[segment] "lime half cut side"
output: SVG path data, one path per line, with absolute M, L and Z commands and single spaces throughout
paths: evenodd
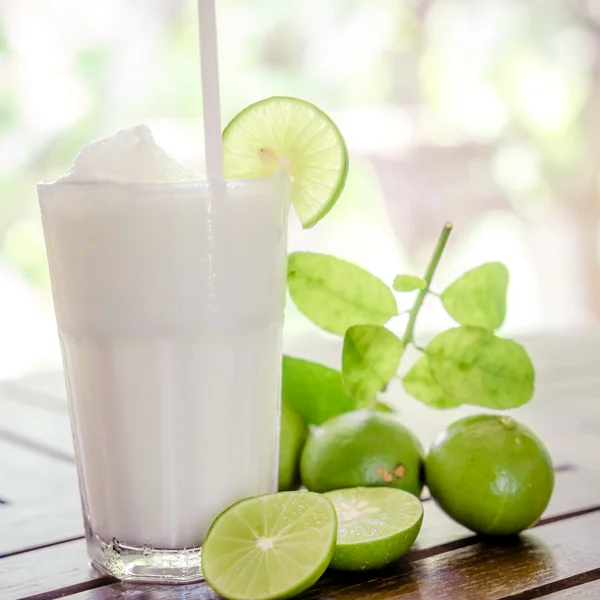
M 211 587 L 219 594 L 228 600 L 271 600 L 291 597 L 303 591 L 315 583 L 326 570 L 335 550 L 337 524 L 336 513 L 331 502 L 321 495 L 309 492 L 284 492 L 244 499 L 223 512 L 212 525 L 202 546 L 201 556 L 203 575 Z
M 338 128 L 326 114 L 310 103 L 296 98 L 276 96 L 259 101 L 249 106 L 232 119 L 223 132 L 224 171 L 227 178 L 249 178 L 266 177 L 278 174 L 289 174 L 292 184 L 292 202 L 304 229 L 312 227 L 330 211 L 339 197 L 346 182 L 348 167 L 348 154 L 345 142 Z
M 410 493 L 394 488 L 372 488 L 358 487 L 334 491 L 323 494 L 334 504 L 338 517 L 338 531 L 336 551 L 330 567 L 338 569 L 357 571 L 381 568 L 403 556 L 413 545 L 421 528 L 423 517 L 423 509 L 420 500 Z

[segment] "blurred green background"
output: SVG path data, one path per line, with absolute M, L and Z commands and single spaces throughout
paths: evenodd
M 600 315 L 599 237 L 600 125 L 600 2 L 594 0 L 310 0 L 217 0 L 224 122 L 249 103 L 274 94 L 297 95 L 316 103 L 333 116 L 347 139 L 352 161 L 348 187 L 330 217 L 307 233 L 293 222 L 289 247 L 329 252 L 362 264 L 390 282 L 398 271 L 420 272 L 443 222 L 453 219 L 457 230 L 437 281 L 440 288 L 461 270 L 489 259 L 504 260 L 512 270 L 508 328 L 517 332 L 591 327 Z M 64 174 L 82 144 L 142 121 L 151 127 L 159 144 L 189 166 L 202 171 L 202 128 L 196 12 L 194 0 L 1 0 L 0 9 L 0 378 L 59 364 L 43 240 L 34 183 Z M 289 305 L 286 338 L 291 343 L 319 334 Z M 425 330 L 441 325 L 445 317 L 433 305 L 420 322 Z

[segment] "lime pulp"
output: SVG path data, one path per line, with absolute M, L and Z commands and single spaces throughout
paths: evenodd
M 275 494 L 259 496 L 240 501 L 223 512 L 212 525 L 203 544 L 201 556 L 203 574 L 206 580 L 215 591 L 228 600 L 272 600 L 291 597 L 305 590 L 317 581 L 327 568 L 334 553 L 337 527 L 336 511 L 330 501 L 321 495 L 309 492 L 283 492 Z
M 413 545 L 420 530 L 423 518 L 423 509 L 420 501 L 413 494 L 394 488 L 373 488 L 360 487 L 339 490 L 323 494 L 334 504 L 338 518 L 338 529 L 336 550 L 330 567 L 342 570 L 367 570 L 381 568 L 404 555 Z

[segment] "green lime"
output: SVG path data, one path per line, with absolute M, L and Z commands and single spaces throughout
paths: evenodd
M 330 211 L 339 197 L 345 184 L 348 170 L 348 154 L 345 142 L 338 128 L 328 116 L 315 106 L 300 99 L 288 97 L 271 97 L 250 105 L 233 118 L 223 132 L 224 170 L 226 178 L 247 178 L 266 177 L 276 174 L 285 173 L 290 175 L 292 183 L 292 202 L 304 228 L 312 227 Z
M 308 433 L 308 427 L 298 413 L 286 403 L 282 402 L 279 456 L 279 491 L 289 490 L 295 487 L 299 480 L 298 474 L 300 455 Z
M 300 467 L 302 483 L 310 490 L 320 492 L 359 486 L 387 486 L 399 488 L 419 496 L 423 487 L 422 474 L 423 450 L 418 440 L 398 419 L 393 413 L 364 409 L 345 413 L 327 421 L 319 427 L 312 428 L 302 454 Z
M 530 429 L 507 416 L 489 415 L 478 415 L 461 419 L 439 434 L 426 459 L 426 482 L 432 495 L 444 511 L 459 523 L 476 532 L 491 535 L 504 535 L 517 534 L 537 522 L 550 500 L 554 483 L 554 473 L 551 459 L 544 445 Z
M 421 528 L 423 517 L 423 510 L 420 500 L 410 493 L 394 488 L 370 488 L 359 487 L 328 492 L 324 495 L 335 505 L 338 521 L 337 546 L 330 567 L 342 570 L 367 570 L 381 568 L 404 555 L 413 545 Z
M 203 575 L 211 587 L 219 594 L 228 600 L 268 600 L 291 597 L 305 590 L 317 581 L 326 570 L 334 553 L 337 528 L 336 512 L 331 502 L 321 495 L 303 491 L 299 492 L 285 492 L 255 497 L 240 501 L 223 512 L 213 523 L 202 545 L 201 559 Z

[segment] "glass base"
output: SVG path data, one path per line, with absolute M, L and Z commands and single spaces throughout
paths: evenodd
M 97 535 L 90 539 L 88 537 L 88 551 L 92 561 L 92 566 L 101 572 L 124 581 L 172 584 L 179 584 L 203 581 L 200 559 L 201 548 L 191 548 L 179 550 L 153 548 L 149 546 L 137 547 L 122 544 L 115 540 L 110 543 L 103 542 Z

